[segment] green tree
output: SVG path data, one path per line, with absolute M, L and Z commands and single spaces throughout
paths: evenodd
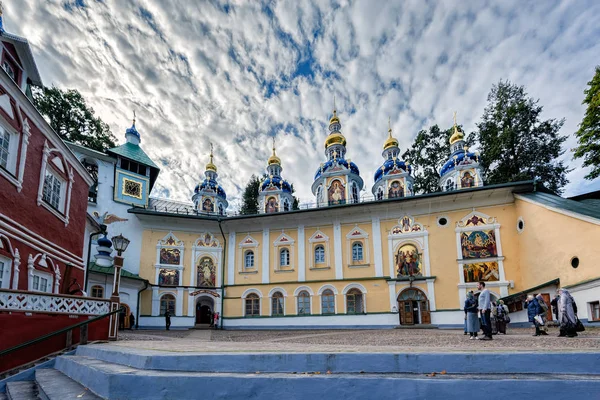
M 488 102 L 481 120 L 477 125 L 477 139 L 481 147 L 482 156 L 481 161 L 488 184 L 496 184 L 537 178 L 541 180 L 548 189 L 561 194 L 561 189 L 568 181 L 566 177 L 568 170 L 563 161 L 556 161 L 564 152 L 562 145 L 567 137 L 558 135 L 565 119 L 558 120 L 554 119 L 544 120 L 540 118 L 543 108 L 538 104 L 539 100 L 528 97 L 524 87 L 513 84 L 507 81 L 501 81 L 493 86 L 488 96 Z
M 254 214 L 258 214 L 258 197 L 261 180 L 258 176 L 252 175 L 244 190 L 242 197 L 242 204 L 240 209 L 240 213 L 245 215 Z
M 416 194 L 428 193 L 439 191 L 439 172 L 444 163 L 450 158 L 450 148 L 449 139 L 453 132 L 453 127 L 442 131 L 437 125 L 433 125 L 427 130 L 422 130 L 417 133 L 412 146 L 403 153 L 402 158 L 412 166 L 412 174 L 414 178 L 414 190 Z M 468 135 L 465 139 L 466 143 L 471 144 L 473 140 L 472 135 Z M 462 127 L 458 127 L 462 132 Z
M 34 104 L 40 113 L 46 118 L 50 125 L 59 135 L 63 140 L 71 142 L 102 152 L 116 146 L 116 139 L 110 130 L 109 126 L 96 116 L 93 109 L 86 104 L 85 100 L 77 90 L 70 90 L 64 91 L 54 86 L 50 88 L 37 88 L 33 93 Z
M 587 104 L 587 109 L 585 115 L 579 126 L 579 130 L 575 133 L 578 139 L 578 145 L 574 150 L 574 158 L 584 158 L 583 167 L 592 167 L 591 172 L 584 177 L 590 180 L 600 177 L 600 66 L 596 66 L 594 78 L 588 83 L 589 87 L 584 91 L 585 97 L 582 104 Z

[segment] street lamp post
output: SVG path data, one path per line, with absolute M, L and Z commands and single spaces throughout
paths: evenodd
M 110 311 L 117 311 L 120 307 L 120 298 L 119 294 L 120 280 L 120 274 L 124 259 L 123 259 L 122 254 L 127 248 L 130 242 L 131 241 L 121 235 L 119 235 L 112 238 L 113 247 L 117 252 L 117 256 L 114 257 L 114 268 L 113 291 L 110 300 Z M 108 340 L 117 340 L 118 336 L 119 318 L 119 313 L 115 313 L 110 316 L 109 333 Z

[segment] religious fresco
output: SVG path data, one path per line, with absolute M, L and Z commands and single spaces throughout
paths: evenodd
M 499 266 L 497 262 L 485 262 L 487 263 L 467 264 L 463 264 L 464 283 L 473 283 L 481 281 L 486 281 L 486 282 L 499 280 Z
M 159 270 L 158 284 L 162 286 L 177 286 L 179 283 L 179 270 L 163 268 Z
M 269 197 L 265 205 L 265 212 L 268 213 L 275 213 L 279 211 L 279 206 L 276 198 L 274 197 Z
M 471 172 L 466 171 L 462 176 L 461 179 L 461 187 L 463 188 L 467 188 L 475 186 L 475 179 Z
M 210 257 L 203 257 L 200 261 L 198 265 L 197 276 L 197 286 L 202 287 L 215 287 L 215 265 Z
M 180 265 L 180 251 L 179 249 L 175 249 L 162 248 L 160 251 L 159 263 L 161 264 L 172 265 Z
M 207 247 L 217 247 L 219 246 L 219 242 L 215 239 L 213 235 L 209 233 L 205 233 L 204 235 L 199 238 L 196 242 L 196 246 Z
M 388 192 L 388 198 L 396 198 L 403 197 L 404 195 L 404 189 L 400 181 L 394 180 L 396 181 L 391 182 Z
M 463 259 L 473 259 L 494 257 L 498 257 L 495 234 L 494 230 L 488 230 L 485 231 L 461 232 L 461 243 Z
M 399 277 L 418 276 L 422 276 L 421 267 L 421 254 L 419 254 L 418 250 L 413 244 L 407 244 L 400 247 L 395 257 L 395 264 L 398 278 Z
M 329 204 L 345 204 L 345 188 L 340 180 L 336 179 L 332 181 L 330 186 L 328 190 L 328 196 Z
M 212 200 L 212 199 L 207 197 L 206 199 L 205 197 L 202 203 L 202 211 L 209 212 L 214 212 L 214 204 Z

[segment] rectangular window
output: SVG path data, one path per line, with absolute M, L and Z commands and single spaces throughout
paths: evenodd
M 334 314 L 335 312 L 335 298 L 333 294 L 329 295 L 323 295 L 322 298 L 322 314 Z
M 0 130 L 0 166 L 4 168 L 4 169 L 8 169 L 9 165 L 9 158 L 10 154 L 9 150 L 10 146 L 10 134 L 4 130 Z
M 46 172 L 43 189 L 43 201 L 44 201 L 58 211 L 62 212 L 61 202 L 62 186 L 62 181 L 57 176 L 53 174 L 51 170 L 47 169 Z
M 600 321 L 600 302 L 597 301 L 595 302 L 590 303 L 591 319 L 593 321 Z
M 0 288 L 3 288 L 4 286 L 4 278 L 5 268 L 5 264 L 4 262 L 0 260 Z
M 38 276 L 33 276 L 33 290 L 39 291 L 39 285 L 40 277 Z
M 35 291 L 46 292 L 50 292 L 50 288 L 51 290 L 49 279 L 45 277 L 37 275 L 33 275 L 32 289 Z
M 298 296 L 298 315 L 309 315 L 311 314 L 310 303 L 310 297 L 306 296 Z
M 272 300 L 272 314 L 273 316 L 277 316 L 284 315 L 283 306 L 283 297 L 273 297 Z

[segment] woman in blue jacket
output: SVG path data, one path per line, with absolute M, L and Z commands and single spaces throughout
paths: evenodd
M 477 334 L 480 329 L 480 325 L 479 321 L 477 300 L 476 302 L 473 292 L 468 292 L 464 307 L 467 317 L 467 330 L 470 335 L 470 339 L 478 339 Z
M 528 320 L 534 324 L 535 328 L 535 334 L 532 336 L 540 336 L 540 324 L 536 321 L 535 317 L 543 312 L 543 311 L 537 300 L 533 295 L 528 295 L 526 304 L 527 306 Z

